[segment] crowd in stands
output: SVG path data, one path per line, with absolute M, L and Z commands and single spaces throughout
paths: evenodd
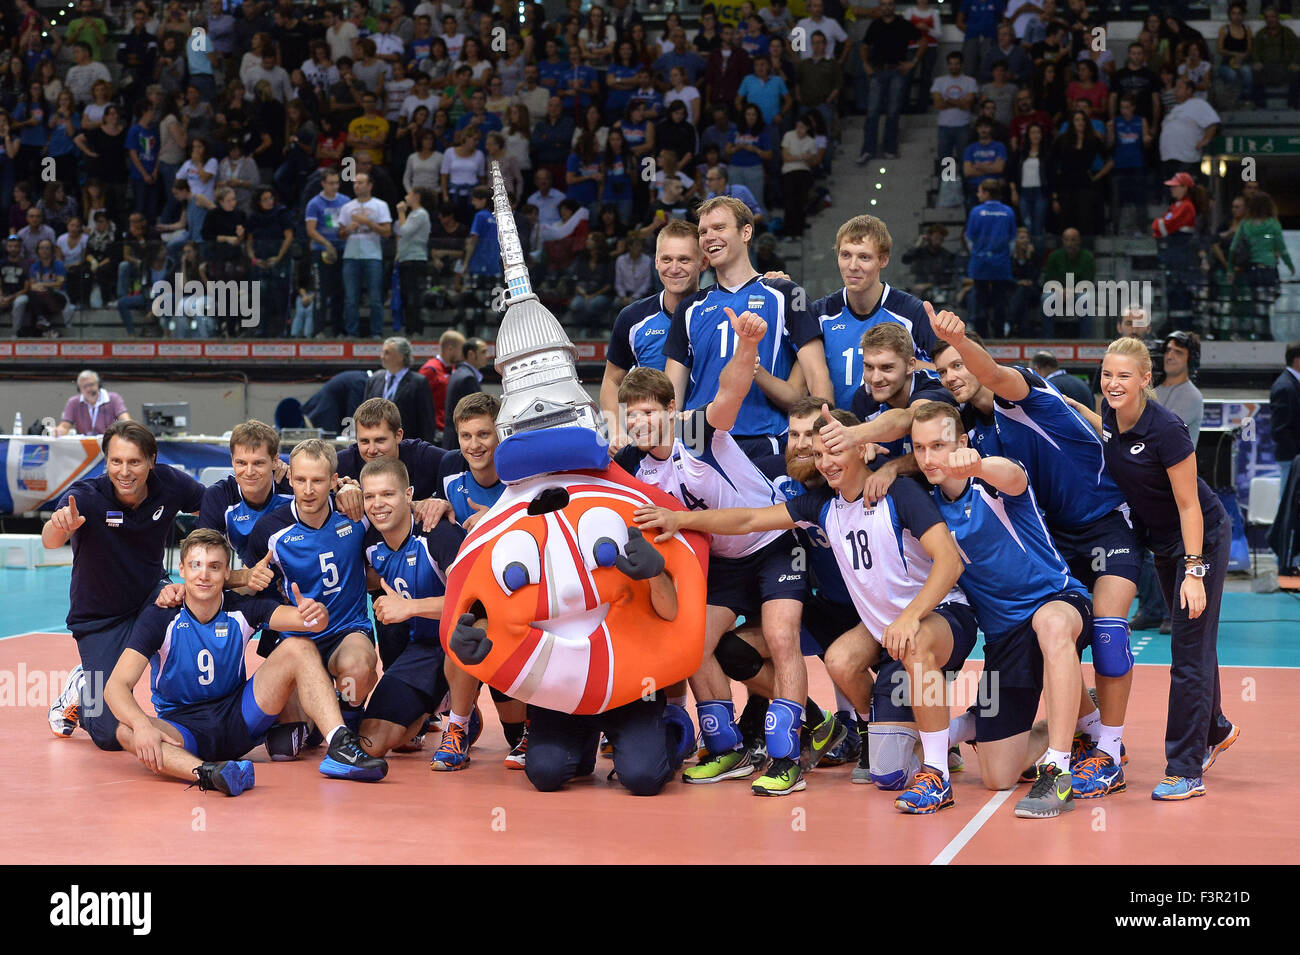
M 620 307 L 657 287 L 650 260 L 657 230 L 718 193 L 739 197 L 755 214 L 763 266 L 783 269 L 782 242 L 795 244 L 829 199 L 824 185 L 847 111 L 867 115 L 859 161 L 897 156 L 901 112 L 935 111 L 941 158 L 955 159 L 969 213 L 971 310 L 981 321 L 1018 299 L 1024 316 L 989 331 L 1014 334 L 1039 325 L 1029 292 L 1048 247 L 1064 235 L 1153 234 L 1163 239 L 1165 263 L 1196 301 L 1221 293 L 1225 334 L 1258 334 L 1259 305 L 1276 295 L 1276 256 L 1262 203 L 1219 225 L 1198 184 L 1187 190 L 1196 215 L 1168 237 L 1147 220 L 1147 201 L 1178 173 L 1198 175 L 1201 155 L 1220 127 L 1210 95 L 1263 106 L 1270 89 L 1299 104 L 1300 40 L 1271 7 L 1253 34 L 1238 2 L 1216 38 L 1203 36 L 1173 13 L 1150 16 L 1125 54 L 1093 42 L 1106 15 L 1086 0 L 963 0 L 955 16 L 965 41 L 938 68 L 940 12 L 924 0 L 902 11 L 890 0 L 858 9 L 834 0 L 808 0 L 801 19 L 778 0 L 758 10 L 744 2 L 738 24 L 721 23 L 707 2 L 689 23 L 674 11 L 647 23 L 632 0 L 611 0 L 608 7 L 568 0 L 563 11 L 499 0 L 387 0 L 306 6 L 287 0 L 101 3 L 85 0 L 52 22 L 24 0 L 3 0 L 0 19 L 8 41 L 0 55 L 0 203 L 9 210 L 10 236 L 0 268 L 0 308 L 9 314 L 13 334 L 57 336 L 74 308 L 116 305 L 128 333 L 169 335 L 372 336 L 458 324 L 472 332 L 491 322 L 500 267 L 487 173 L 493 161 L 502 169 L 540 295 L 579 335 L 605 336 Z M 212 316 L 205 299 L 156 325 L 149 306 L 152 283 L 180 274 L 187 281 L 258 281 L 263 317 L 255 330 Z M 941 244 L 908 253 L 931 271 L 945 262 Z M 1256 223 L 1246 233 L 1250 256 L 1233 252 L 1238 222 Z

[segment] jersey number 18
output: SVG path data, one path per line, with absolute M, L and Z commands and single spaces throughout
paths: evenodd
M 869 536 L 866 530 L 851 531 L 845 535 L 853 561 L 853 570 L 869 570 L 872 566 L 872 558 L 869 548 Z

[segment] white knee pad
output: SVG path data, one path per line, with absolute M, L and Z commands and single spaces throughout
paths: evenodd
M 914 752 L 920 740 L 918 730 L 892 725 L 877 725 L 873 723 L 869 726 L 868 739 L 870 769 L 872 780 L 880 789 L 895 791 L 905 789 L 922 765 Z

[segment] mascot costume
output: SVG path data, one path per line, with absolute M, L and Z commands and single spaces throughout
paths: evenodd
M 703 659 L 708 537 L 689 531 L 658 547 L 633 526 L 633 510 L 645 504 L 682 509 L 675 499 L 638 481 L 611 462 L 605 421 L 575 375 L 576 350 L 560 325 L 533 292 L 499 167 L 491 164 L 495 213 L 506 282 L 505 313 L 498 335 L 495 365 L 503 384 L 495 467 L 508 489 L 468 534 L 449 572 L 440 639 L 455 663 L 493 688 L 530 705 L 526 775 L 538 790 L 556 790 L 572 777 L 593 773 L 601 732 L 613 743 L 615 772 L 623 786 L 640 796 L 658 793 L 694 746 L 694 727 L 683 708 L 666 702 L 665 689 L 695 673 Z

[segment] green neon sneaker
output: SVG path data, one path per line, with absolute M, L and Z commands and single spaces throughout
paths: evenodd
M 682 776 L 683 782 L 697 784 L 717 783 L 728 779 L 748 777 L 755 770 L 751 750 L 745 749 L 728 751 L 722 754 L 705 757 L 696 765 L 685 769 Z
M 783 796 L 805 789 L 806 785 L 798 762 L 789 758 L 773 759 L 765 773 L 754 782 L 751 788 L 753 793 L 760 796 Z
M 849 729 L 836 718 L 832 712 L 823 710 L 824 719 L 813 728 L 805 737 L 802 744 L 799 762 L 801 770 L 805 772 L 812 770 L 821 762 L 822 758 L 842 742 L 847 735 Z
M 1041 764 L 1037 766 L 1038 775 L 1028 794 L 1019 801 L 1015 808 L 1015 816 L 1022 818 L 1047 818 L 1054 817 L 1074 809 L 1074 802 L 1072 793 L 1073 779 L 1071 772 L 1061 770 L 1050 764 Z

